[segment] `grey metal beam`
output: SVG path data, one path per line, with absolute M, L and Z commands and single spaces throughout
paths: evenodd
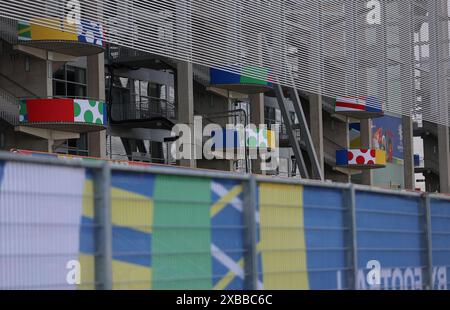
M 94 170 L 94 233 L 96 253 L 95 258 L 95 274 L 96 290 L 112 290 L 112 233 L 111 210 L 111 200 L 110 196 L 111 180 L 111 168 L 109 164 L 105 162 L 100 170 Z
M 348 243 L 349 241 L 351 252 L 350 250 L 349 256 L 350 268 L 352 269 L 351 278 L 351 284 L 350 288 L 355 290 L 359 290 L 358 283 L 358 246 L 357 237 L 356 214 L 356 191 L 355 187 L 352 183 L 348 190 L 344 191 L 343 196 L 345 200 L 344 202 L 346 206 L 348 213 L 348 217 L 350 229 L 349 233 L 351 238 L 348 238 Z
M 310 176 L 305 163 L 301 150 L 300 144 L 296 137 L 294 133 L 292 121 L 289 115 L 285 99 L 282 88 L 279 84 L 275 84 L 274 88 L 283 119 L 287 130 L 289 135 L 289 140 L 294 153 L 299 170 L 302 177 L 308 179 L 310 178 Z
M 431 215 L 431 210 L 430 197 L 428 194 L 424 194 L 422 198 L 422 205 L 425 212 L 425 224 L 426 238 L 425 242 L 426 246 L 426 271 L 427 269 L 426 277 L 426 281 L 427 289 L 432 290 L 434 289 L 433 284 L 434 284 L 433 277 L 433 255 L 432 238 Z
M 244 230 L 244 247 L 246 250 L 244 254 L 244 287 L 248 290 L 254 290 L 258 289 L 257 285 L 258 279 L 257 256 L 257 228 L 256 224 L 257 196 L 257 182 L 255 177 L 252 175 L 246 183 L 245 181 L 243 218 L 245 227 Z
M 311 163 L 312 172 L 314 178 L 320 180 L 324 180 L 324 178 L 321 167 L 313 142 L 311 135 L 304 112 L 301 104 L 301 100 L 296 89 L 294 87 L 289 89 L 295 112 L 299 122 L 301 133 L 301 139 L 305 142 L 308 155 Z

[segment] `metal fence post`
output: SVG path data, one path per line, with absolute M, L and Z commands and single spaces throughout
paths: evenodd
M 426 259 L 427 273 L 427 289 L 432 290 L 434 289 L 433 272 L 433 263 L 432 242 L 432 238 L 431 215 L 431 209 L 430 198 L 429 194 L 424 193 L 422 197 L 422 201 L 423 209 L 425 212 L 425 221 L 426 241 L 426 245 L 427 255 Z
M 349 241 L 351 252 L 351 256 L 350 260 L 352 273 L 351 275 L 350 288 L 354 290 L 358 290 L 358 250 L 357 237 L 356 214 L 356 195 L 355 186 L 351 183 L 348 189 L 344 195 L 346 194 L 346 205 L 348 206 L 349 232 L 350 236 Z
M 250 176 L 244 187 L 244 207 L 243 209 L 244 229 L 244 287 L 248 290 L 257 290 L 257 282 L 258 278 L 257 265 L 257 225 L 256 227 L 257 182 L 255 176 Z
M 94 232 L 96 256 L 95 257 L 95 274 L 96 290 L 112 290 L 112 234 L 111 211 L 110 186 L 111 184 L 111 168 L 109 164 L 105 163 L 100 170 L 94 170 L 94 219 L 95 227 Z

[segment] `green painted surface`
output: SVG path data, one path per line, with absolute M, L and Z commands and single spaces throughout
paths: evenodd
M 268 85 L 269 72 L 268 69 L 263 68 L 259 67 L 244 67 L 242 70 L 241 80 L 241 84 L 251 84 L 264 85 Z M 250 76 L 254 76 L 255 77 L 250 77 Z
M 404 176 L 404 164 L 399 164 L 387 163 L 386 168 L 380 169 L 375 169 L 372 173 L 372 178 L 373 178 L 372 182 L 374 186 L 391 189 L 404 189 L 405 185 Z
M 27 113 L 27 109 L 26 100 L 20 100 L 20 112 L 19 112 L 21 116 L 26 117 Z
M 211 197 L 210 180 L 205 179 L 173 176 L 157 176 L 154 195 L 154 226 L 152 236 L 152 289 L 173 289 L 177 290 L 188 289 L 212 289 L 212 262 L 210 250 L 211 239 L 210 232 L 210 215 Z
M 80 103 L 74 102 L 74 116 L 76 117 L 80 116 L 81 112 L 81 108 L 79 104 Z

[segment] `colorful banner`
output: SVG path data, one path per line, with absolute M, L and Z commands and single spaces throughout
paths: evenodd
M 367 97 L 358 97 L 340 96 L 336 98 L 336 105 L 335 109 L 336 113 L 361 113 L 362 115 L 366 112 L 375 113 L 383 113 L 383 106 L 379 99 L 375 97 L 371 96 Z
M 226 69 L 240 72 L 240 74 L 230 72 L 219 69 L 211 68 L 210 71 L 210 83 L 213 85 L 259 85 L 268 87 L 272 87 L 272 77 L 269 69 L 264 68 L 260 67 L 245 67 L 239 68 L 230 66 L 232 67 L 224 68 Z
M 102 47 L 104 42 L 104 37 L 103 28 L 101 24 L 92 21 L 82 20 L 80 21 L 79 25 L 73 24 L 69 24 L 66 19 L 52 18 L 33 18 L 28 21 L 19 21 L 18 28 L 18 37 L 20 41 L 77 41 L 83 43 L 90 43 Z
M 107 118 L 106 105 L 101 101 L 78 99 L 69 99 L 53 98 L 51 99 L 24 99 L 20 100 L 20 121 L 22 124 L 43 123 L 78 123 L 93 124 L 103 126 L 107 125 Z
M 375 119 L 372 122 L 372 131 L 373 147 L 377 149 L 385 150 L 387 154 L 387 163 L 395 163 L 402 164 L 404 159 L 403 138 L 403 130 L 402 121 L 401 117 L 397 117 L 386 115 L 384 117 Z
M 244 184 L 239 181 L 177 175 L 160 175 L 113 170 L 111 179 L 112 263 L 113 289 L 193 289 L 244 290 L 244 255 L 248 249 L 244 243 L 245 224 L 244 219 Z M 95 289 L 95 257 L 99 250 L 95 235 L 97 228 L 94 215 L 94 184 L 92 172 L 86 169 L 0 161 L 0 288 L 18 288 Z M 328 187 L 282 184 L 263 182 L 258 184 L 256 200 L 257 289 L 351 289 L 352 264 L 351 219 L 346 190 Z M 361 289 L 425 289 L 427 281 L 426 258 L 423 251 L 425 242 L 422 197 L 386 194 L 356 190 L 356 223 L 358 254 L 357 287 Z M 434 289 L 448 289 L 449 241 L 445 237 L 449 232 L 450 201 L 432 198 L 431 202 L 433 259 L 432 281 Z M 373 287 L 366 281 L 369 270 L 367 264 L 372 261 L 380 262 L 380 283 Z M 79 284 L 70 282 L 68 262 L 79 261 L 81 279 Z
M 367 168 L 381 167 L 386 164 L 386 152 L 382 150 L 374 149 L 347 149 L 345 150 L 340 150 L 336 151 L 336 165 L 343 167 L 353 167 L 351 166 L 362 168 L 367 167 Z
M 391 115 L 385 115 L 384 117 L 373 120 L 372 129 L 372 141 L 373 147 L 386 151 L 387 157 L 387 164 L 385 169 L 374 172 L 373 177 L 373 185 L 386 188 L 404 188 L 404 160 L 403 137 L 403 129 L 402 118 Z

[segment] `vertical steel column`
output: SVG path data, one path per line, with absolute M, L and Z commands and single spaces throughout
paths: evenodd
M 298 167 L 302 178 L 308 179 L 310 178 L 303 156 L 299 142 L 295 136 L 292 121 L 289 115 L 287 108 L 285 99 L 281 85 L 277 84 L 273 86 L 277 97 L 279 106 L 288 134 L 290 143 L 293 150 Z
M 430 198 L 429 194 L 424 194 L 422 197 L 422 202 L 423 208 L 422 208 L 425 212 L 425 220 L 426 240 L 426 244 L 427 254 L 426 258 L 427 274 L 427 282 L 426 280 L 427 289 L 432 290 L 434 289 L 433 280 L 433 262 L 432 243 L 432 239 L 431 216 L 431 211 Z
M 357 237 L 356 214 L 356 195 L 355 186 L 351 183 L 349 187 L 344 193 L 345 198 L 345 204 L 347 207 L 349 226 L 349 238 L 347 238 L 348 242 L 350 246 L 349 260 L 352 269 L 352 273 L 350 279 L 350 289 L 357 290 L 359 289 L 358 284 L 358 248 Z
M 244 187 L 244 206 L 243 210 L 244 228 L 244 288 L 247 290 L 257 290 L 258 273 L 257 262 L 257 228 L 256 224 L 257 204 L 257 182 L 255 176 L 250 176 Z
M 324 181 L 324 178 L 319 160 L 316 152 L 308 125 L 306 119 L 303 108 L 301 104 L 301 100 L 295 87 L 294 81 L 292 78 L 293 86 L 290 90 L 290 95 L 293 102 L 295 112 L 297 116 L 300 125 L 301 131 L 302 140 L 304 140 L 309 158 L 311 165 L 313 177 L 318 180 Z
M 111 184 L 111 169 L 109 163 L 104 163 L 101 169 L 94 171 L 94 228 L 95 250 L 96 254 L 95 259 L 95 274 L 96 290 L 112 290 L 112 234 L 111 211 L 110 186 Z

